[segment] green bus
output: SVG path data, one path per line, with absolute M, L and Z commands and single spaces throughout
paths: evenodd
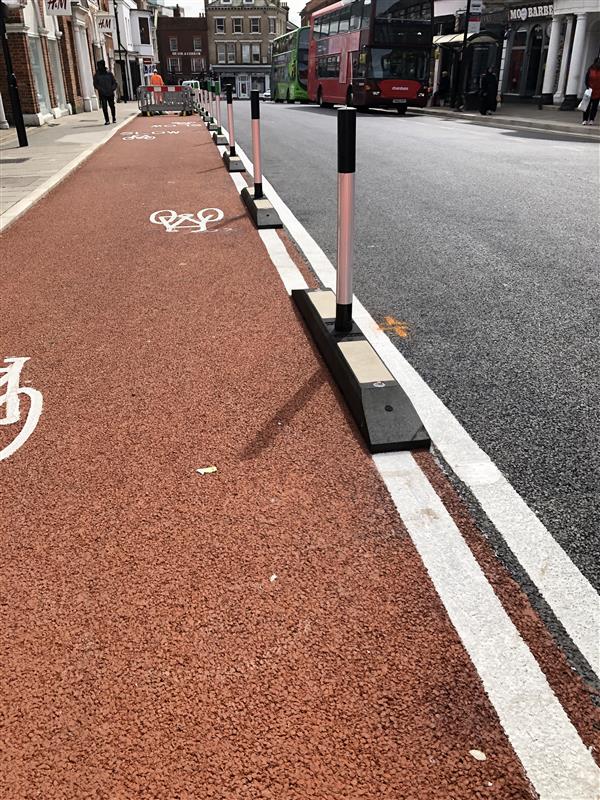
M 304 101 L 308 100 L 307 92 L 309 27 L 302 27 L 279 37 L 273 40 L 272 47 L 271 82 L 271 98 L 276 102 L 287 102 Z

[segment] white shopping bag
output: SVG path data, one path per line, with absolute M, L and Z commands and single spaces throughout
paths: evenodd
M 591 101 L 592 93 L 592 88 L 587 88 L 584 93 L 581 101 L 577 108 L 577 110 L 584 112 L 586 111 Z

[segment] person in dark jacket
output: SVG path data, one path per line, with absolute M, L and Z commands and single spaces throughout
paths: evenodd
M 95 88 L 98 92 L 101 106 L 105 120 L 105 125 L 109 125 L 109 118 L 108 109 L 109 107 L 112 115 L 112 122 L 116 123 L 116 115 L 114 94 L 117 87 L 117 83 L 112 72 L 108 71 L 106 67 L 105 62 L 102 60 L 97 62 L 97 70 L 94 76 L 93 84 Z
M 492 67 L 489 67 L 482 77 L 480 84 L 480 114 L 485 115 L 490 114 L 496 111 L 497 105 L 497 97 L 498 81 Z
M 585 83 L 586 89 L 591 89 L 591 98 L 586 110 L 583 113 L 583 125 L 593 125 L 600 102 L 600 57 L 598 57 L 588 69 L 585 78 Z
M 447 71 L 442 71 L 441 75 L 437 94 L 439 101 L 440 106 L 445 106 L 449 101 L 451 87 L 450 83 L 450 79 Z

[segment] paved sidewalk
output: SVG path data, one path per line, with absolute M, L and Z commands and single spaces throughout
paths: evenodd
M 14 130 L 3 131 L 0 140 L 0 229 L 27 208 L 27 199 L 35 200 L 49 188 L 55 178 L 59 178 L 74 160 L 82 158 L 115 133 L 115 128 L 138 113 L 137 102 L 117 104 L 117 125 L 105 126 L 102 112 L 98 111 L 62 117 L 45 126 L 27 128 L 29 147 L 19 147 Z
M 0 702 L 6 711 L 0 722 L 0 796 L 18 800 L 81 800 L 87 798 L 230 800 L 534 800 L 536 792 L 378 472 L 283 287 L 263 239 L 255 230 L 208 134 L 197 119 L 135 119 L 3 234 L 0 297 L 12 298 L 0 316 L 0 367 L 8 356 L 24 358 L 15 415 L 41 414 L 23 445 L 2 462 Z M 597 743 L 588 697 L 506 574 L 495 579 L 499 595 L 507 591 L 539 660 L 587 745 Z M 420 453 L 417 460 L 458 520 L 465 513 L 430 453 Z M 0 420 L 0 453 L 13 442 L 15 424 Z M 546 770 L 548 741 L 525 735 Z M 558 773 L 572 772 L 577 755 L 567 745 Z M 510 662 L 520 640 L 516 633 L 496 659 Z M 284 234 L 277 244 L 301 263 Z M 425 526 L 443 512 L 428 505 Z M 44 247 L 25 251 L 21 244 L 38 240 Z M 593 800 L 588 777 L 582 800 Z
M 483 117 L 477 110 L 460 112 L 447 108 L 439 108 L 429 107 L 423 110 L 423 113 L 490 126 L 506 125 L 521 128 L 533 128 L 582 135 L 587 137 L 600 139 L 600 117 L 593 126 L 583 126 L 581 112 L 575 111 L 560 111 L 558 107 L 546 105 L 540 110 L 536 104 L 526 104 L 504 103 L 499 108 L 497 112 L 491 116 Z

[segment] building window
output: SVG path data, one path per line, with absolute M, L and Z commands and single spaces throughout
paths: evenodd
M 216 17 L 215 20 L 215 33 L 220 34 L 224 34 L 225 32 L 225 18 Z
M 268 17 L 269 30 L 268 28 L 269 34 L 270 34 L 274 35 L 276 31 L 276 18 L 272 17 Z
M 252 63 L 260 63 L 261 55 L 260 48 L 260 44 L 254 44 L 250 47 L 252 47 Z
M 193 40 L 193 50 L 197 52 L 202 52 L 203 49 L 202 44 L 202 39 L 199 37 L 194 37 Z
M 150 45 L 151 43 L 150 36 L 149 19 L 145 17 L 141 17 L 138 19 L 140 39 L 140 44 L 145 45 Z
M 231 64 L 236 62 L 236 47 L 235 43 L 227 43 L 227 63 Z
M 236 18 L 232 18 L 233 22 L 233 32 L 234 34 L 238 34 L 243 33 L 243 18 L 239 17 L 234 17 Z
M 170 73 L 174 74 L 181 73 L 181 59 L 178 57 L 169 57 L 168 60 L 168 69 Z
M 246 64 L 251 63 L 250 52 L 251 54 L 251 46 L 248 44 L 243 44 L 241 48 L 242 52 L 242 63 Z
M 226 45 L 223 43 L 217 43 L 217 63 L 222 64 L 226 63 Z
M 191 67 L 193 73 L 200 73 L 204 71 L 204 59 L 199 57 L 191 57 Z
M 259 17 L 250 17 L 250 33 L 261 33 L 261 21 Z
M 244 5 L 249 5 L 253 4 L 254 0 L 243 0 Z
M 176 52 L 178 49 L 178 44 L 177 37 L 169 37 L 169 48 L 170 52 Z

